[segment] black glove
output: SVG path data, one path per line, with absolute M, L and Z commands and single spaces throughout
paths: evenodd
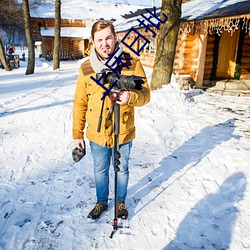
M 80 145 L 80 147 L 76 147 L 72 152 L 72 156 L 74 161 L 77 162 L 78 162 L 84 157 L 86 153 L 86 149 L 81 147 Z

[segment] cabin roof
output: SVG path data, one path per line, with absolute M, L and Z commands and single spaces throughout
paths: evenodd
M 195 21 L 224 17 L 241 15 L 250 14 L 250 0 L 192 0 L 182 4 L 182 13 L 181 20 L 182 22 Z M 133 13 L 124 15 L 122 19 L 118 20 L 114 23 L 116 28 L 116 32 L 120 32 L 128 30 L 132 27 L 139 28 L 139 23 L 136 19 L 143 19 L 140 14 L 143 14 L 148 17 L 150 16 L 144 8 Z M 157 7 L 156 13 L 159 18 L 161 9 Z M 150 20 L 155 23 L 159 23 L 154 17 Z M 144 24 L 149 24 L 146 20 Z M 149 7 L 148 9 L 152 11 Z
M 250 14 L 250 1 L 248 0 L 192 0 L 188 2 L 183 4 L 182 5 L 182 21 L 194 21 L 198 20 L 218 18 L 222 17 L 233 16 L 237 15 Z
M 61 35 L 59 36 L 64 37 L 78 38 L 85 39 L 89 39 L 91 35 L 91 29 L 88 27 L 61 27 Z M 54 33 L 55 29 L 51 27 L 47 27 L 49 28 L 41 28 L 41 30 L 40 31 L 42 36 L 47 36 L 54 37 Z

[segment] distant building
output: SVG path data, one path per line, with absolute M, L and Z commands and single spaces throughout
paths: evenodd
M 73 55 L 77 59 L 83 58 L 85 56 L 85 52 L 88 47 L 89 41 L 89 35 L 90 31 L 87 25 L 93 23 L 90 21 L 77 20 L 73 20 L 61 19 L 61 37 L 60 46 L 61 56 L 60 54 L 61 59 L 68 59 Z M 39 41 L 41 42 L 41 57 L 48 58 L 52 56 L 53 49 L 54 43 L 54 28 L 55 18 L 32 18 L 33 32 L 33 36 L 36 42 Z
M 143 6 L 124 4 L 118 4 L 88 0 L 83 1 L 81 0 L 62 0 L 61 9 L 61 33 L 60 56 L 61 59 L 67 59 L 72 58 L 79 59 L 89 54 L 91 42 L 91 26 L 96 20 L 103 19 L 107 19 L 113 21 L 118 18 L 121 18 L 121 14 L 130 13 L 130 11 L 134 11 Z M 47 1 L 46 3 L 41 5 L 36 9 L 31 10 L 31 17 L 34 40 L 42 42 L 41 47 L 41 57 L 51 59 L 53 50 L 54 40 L 54 25 L 55 21 L 54 17 L 55 15 L 54 11 L 55 7 L 53 2 Z

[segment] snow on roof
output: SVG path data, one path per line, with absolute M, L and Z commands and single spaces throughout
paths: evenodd
M 209 19 L 219 17 L 230 16 L 245 14 L 250 13 L 250 0 L 192 0 L 182 4 L 182 15 L 181 17 L 182 21 L 189 21 L 205 19 Z M 139 23 L 137 19 L 144 20 L 146 25 L 151 23 L 143 19 L 140 14 L 142 14 L 137 10 L 138 14 L 132 13 L 129 19 L 127 14 L 126 19 L 120 19 L 114 22 L 115 28 L 117 32 L 127 31 L 132 27 L 139 28 Z M 159 7 L 156 12 L 156 13 L 159 18 L 161 9 Z M 156 24 L 159 22 L 154 18 L 152 18 L 151 21 Z M 144 15 L 149 18 L 150 14 L 145 11 Z
M 91 36 L 91 28 L 77 27 L 61 27 L 61 37 L 75 37 L 85 39 L 89 39 Z M 54 35 L 54 28 L 45 28 L 47 29 L 41 28 L 41 32 L 40 30 L 42 36 L 49 36 L 53 37 Z
M 188 2 L 183 4 L 182 5 L 182 18 L 184 21 L 188 21 L 206 19 L 220 17 L 238 15 L 243 14 L 250 13 L 250 1 L 248 0 L 202 0 L 204 1 L 198 0 L 192 0 Z M 233 10 L 235 10 L 230 12 L 224 10 L 229 9 Z M 212 13 L 214 13 L 217 12 L 217 15 L 212 15 Z
M 131 27 L 138 28 L 139 28 L 140 23 L 139 25 L 138 19 L 142 20 L 143 18 L 139 15 L 132 15 L 132 17 L 127 19 L 120 19 L 114 22 L 114 24 L 116 32 L 126 31 L 130 29 Z M 145 17 L 150 17 L 150 13 L 146 12 L 148 11 L 144 11 L 140 13 L 142 13 L 143 13 Z M 157 24 L 158 22 L 156 18 L 152 17 L 150 20 L 152 22 Z M 161 9 L 157 9 L 156 12 L 157 16 L 161 15 L 160 14 Z M 145 20 L 145 24 L 150 24 L 149 22 Z M 153 10 L 149 8 L 146 8 L 150 11 L 153 12 Z M 141 12 L 137 12 L 139 13 Z
M 117 19 L 121 18 L 121 15 L 127 14 L 135 11 L 141 8 L 146 8 L 146 6 L 141 5 L 123 4 L 119 4 L 104 2 L 98 2 L 91 0 L 84 0 L 86 1 L 78 0 L 62 0 L 61 9 L 61 19 L 69 19 L 76 20 L 74 19 L 85 20 L 96 20 L 101 18 L 110 20 L 113 19 Z M 35 9 L 30 10 L 31 17 L 50 18 L 55 18 L 54 8 L 55 10 L 55 5 L 52 1 L 48 1 L 44 4 Z

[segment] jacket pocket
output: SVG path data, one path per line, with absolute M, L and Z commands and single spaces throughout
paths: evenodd
M 133 107 L 125 107 L 121 110 L 120 123 L 120 133 L 123 134 L 128 132 L 134 129 L 134 111 Z

